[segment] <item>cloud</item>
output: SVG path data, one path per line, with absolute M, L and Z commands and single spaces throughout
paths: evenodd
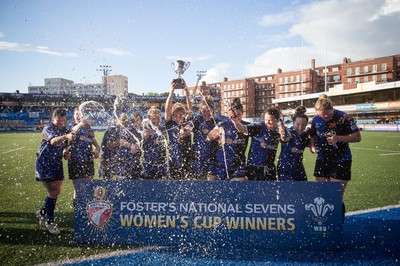
M 220 82 L 224 79 L 223 78 L 227 76 L 228 71 L 231 67 L 231 65 L 224 63 L 218 63 L 220 64 L 216 64 L 215 66 L 208 70 L 207 71 L 206 75 L 202 78 L 202 81 L 206 81 L 206 83 L 211 83 Z
M 5 36 L 3 32 L 0 32 L 0 38 L 3 38 Z
M 304 68 L 310 68 L 311 60 L 303 56 L 303 54 L 312 54 L 314 59 L 318 55 L 311 49 L 307 47 L 304 48 L 300 47 L 281 47 L 279 48 L 271 49 L 259 56 L 254 60 L 254 63 L 246 65 L 245 70 L 245 76 L 249 77 L 252 76 L 258 76 L 268 74 L 272 74 L 277 73 L 278 68 L 282 69 L 282 71 L 291 71 L 298 70 Z
M 60 52 L 52 50 L 49 48 L 45 46 L 33 46 L 29 44 L 21 44 L 13 42 L 6 42 L 0 41 L 0 50 L 14 51 L 17 52 L 33 52 L 45 54 L 62 57 L 77 57 L 77 55 L 78 54 L 69 52 L 69 53 L 64 52 Z
M 324 66 L 326 60 L 328 65 L 340 63 L 344 57 L 350 57 L 353 61 L 396 54 L 399 53 L 398 45 L 400 38 L 396 25 L 400 25 L 400 18 L 398 14 L 400 0 L 368 0 L 364 1 L 356 0 L 341 1 L 337 0 L 327 0 L 323 1 L 314 1 L 305 5 L 297 6 L 297 14 L 292 23 L 286 27 L 285 32 L 281 32 L 269 38 L 283 47 L 266 50 L 254 59 L 252 63 L 245 65 L 244 76 L 255 76 L 276 73 L 277 68 L 287 71 L 301 69 L 301 67 L 310 68 L 310 62 L 312 58 L 316 59 L 316 66 Z M 288 12 L 284 11 L 273 16 L 277 18 L 284 16 Z M 270 33 L 272 23 L 270 21 L 268 30 Z M 293 38 L 288 40 L 288 36 Z
M 213 56 L 209 54 L 204 54 L 206 55 L 194 56 L 186 56 L 188 57 L 180 56 L 175 56 L 173 55 L 165 57 L 169 60 L 181 60 L 189 62 L 207 61 L 213 58 Z
M 368 20 L 373 21 L 385 16 L 395 15 L 396 13 L 400 13 L 400 0 L 386 0 L 385 4 L 384 4 L 378 12 L 378 13 L 373 15 L 373 16 Z
M 128 51 L 112 48 L 100 48 L 96 50 L 98 51 L 105 54 L 109 54 L 117 56 L 122 56 L 135 57 L 139 57 L 135 55 Z
M 263 17 L 260 22 L 259 24 L 265 27 L 281 25 L 283 25 L 291 23 L 296 20 L 296 13 L 292 11 L 287 11 L 282 13 L 276 14 L 268 14 L 264 16 Z

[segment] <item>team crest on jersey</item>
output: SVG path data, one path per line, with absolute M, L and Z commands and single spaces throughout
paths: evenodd
M 111 217 L 112 213 L 112 205 L 109 201 L 105 201 L 104 199 L 106 194 L 106 191 L 104 187 L 96 187 L 94 191 L 94 196 L 95 200 L 88 203 L 87 206 L 87 215 L 89 220 L 91 224 L 100 229 L 104 227 L 109 221 Z
M 321 197 L 317 197 L 314 199 L 314 203 L 309 204 L 305 205 L 305 209 L 312 212 L 313 213 L 313 217 L 312 217 L 314 221 L 321 225 L 327 220 L 326 214 L 330 211 L 334 211 L 334 206 L 331 204 L 325 204 L 325 199 Z

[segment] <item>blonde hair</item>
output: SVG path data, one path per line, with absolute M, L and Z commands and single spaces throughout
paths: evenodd
M 153 106 L 148 110 L 147 114 L 149 117 L 157 113 L 160 113 L 161 115 L 161 111 L 155 106 Z
M 321 94 L 319 98 L 316 102 L 315 104 L 315 108 L 318 112 L 320 110 L 333 109 L 333 105 L 334 105 L 332 101 L 330 100 L 326 94 Z
M 121 125 L 126 126 L 129 124 L 129 120 L 127 114 L 125 113 L 121 113 L 119 119 L 119 123 L 120 121 Z
M 183 112 L 185 115 L 186 111 L 186 110 L 183 104 L 179 103 L 175 103 L 172 107 L 172 114 L 174 114 L 176 112 Z

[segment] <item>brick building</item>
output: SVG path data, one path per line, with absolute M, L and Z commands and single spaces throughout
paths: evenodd
M 245 108 L 244 117 L 249 118 L 256 118 L 262 116 L 268 108 L 276 106 L 280 108 L 284 114 L 290 114 L 297 105 L 304 105 L 308 108 L 313 108 L 315 102 L 321 93 L 325 93 L 332 97 L 336 104 L 340 105 L 353 104 L 351 105 L 387 101 L 391 102 L 390 112 L 394 115 L 400 114 L 396 103 L 400 101 L 400 54 L 363 60 L 353 62 L 348 58 L 344 58 L 342 63 L 324 66 L 316 66 L 316 61 L 312 59 L 309 68 L 285 72 L 278 68 L 277 73 L 229 81 L 226 77 L 222 82 L 200 85 L 204 88 L 214 88 L 214 95 L 220 95 L 221 115 L 226 111 L 226 102 L 231 102 L 234 97 L 240 97 Z M 372 109 L 362 111 L 365 113 L 377 111 Z M 188 88 L 193 92 L 194 87 Z M 377 118 L 381 114 L 376 113 Z

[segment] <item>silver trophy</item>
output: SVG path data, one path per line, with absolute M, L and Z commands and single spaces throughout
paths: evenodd
M 190 62 L 186 62 L 182 60 L 178 60 L 172 63 L 171 64 L 171 65 L 175 72 L 178 76 L 174 81 L 177 85 L 179 85 L 183 84 L 183 82 L 181 76 L 187 69 L 190 65 Z

